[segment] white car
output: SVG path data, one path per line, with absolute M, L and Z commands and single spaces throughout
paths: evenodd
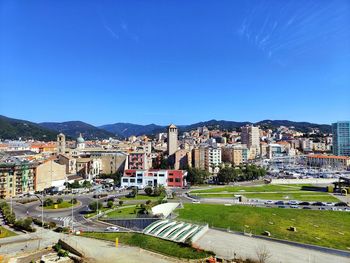
M 333 206 L 333 203 L 332 202 L 328 202 L 324 204 L 327 206 Z
M 200 201 L 196 200 L 193 200 L 192 203 L 195 204 L 200 204 Z
M 266 204 L 274 204 L 274 202 L 270 200 L 269 200 L 264 203 Z
M 111 226 L 113 227 L 107 227 L 105 230 L 105 231 L 110 232 L 118 232 L 119 230 L 119 228 L 117 227 Z
M 292 201 L 289 201 L 289 205 L 298 205 L 298 202 L 294 200 L 290 200 Z

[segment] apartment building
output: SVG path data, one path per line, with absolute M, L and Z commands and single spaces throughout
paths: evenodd
M 25 162 L 14 162 L 10 163 L 0 163 L 0 198 L 7 198 L 36 191 L 35 190 L 34 180 L 35 176 L 35 165 L 31 163 Z
M 343 156 L 325 155 L 317 154 L 313 155 L 311 154 L 307 156 L 307 161 L 308 165 L 315 167 L 328 168 L 330 167 L 340 169 L 350 169 L 350 157 Z
M 66 176 L 66 166 L 57 163 L 53 160 L 49 159 L 39 164 L 35 167 L 35 191 L 42 191 L 47 188 L 49 188 L 55 186 L 63 186 L 66 181 L 67 177 Z
M 183 170 L 158 170 L 152 169 L 148 170 L 128 169 L 124 171 L 124 175 L 121 179 L 121 186 L 124 187 L 136 186 L 141 189 L 142 189 L 148 186 L 153 187 L 161 186 L 168 187 L 182 187 L 187 185 L 186 180 L 187 172 Z
M 350 121 L 341 121 L 332 124 L 333 144 L 333 154 L 339 156 L 350 156 Z

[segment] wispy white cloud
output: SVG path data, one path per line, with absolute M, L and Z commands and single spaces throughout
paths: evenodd
M 109 33 L 112 37 L 113 38 L 118 40 L 119 39 L 119 35 L 112 30 L 109 26 L 105 24 L 104 27 Z
M 315 46 L 326 45 L 335 36 L 350 34 L 350 27 L 344 27 L 344 17 L 348 17 L 349 10 L 342 9 L 333 2 L 322 3 L 310 0 L 302 4 L 292 1 L 283 2 L 274 9 L 268 8 L 262 5 L 258 5 L 245 15 L 242 22 L 237 29 L 238 36 L 254 47 L 262 51 L 265 56 L 280 65 L 286 65 L 285 60 L 291 60 L 298 56 L 300 57 L 309 52 L 312 52 Z M 290 56 L 291 53 L 296 56 Z M 343 18 L 343 22 L 339 21 Z

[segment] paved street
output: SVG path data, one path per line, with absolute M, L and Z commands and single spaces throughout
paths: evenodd
M 66 242 L 83 253 L 88 262 L 100 263 L 113 262 L 126 262 L 131 263 L 148 262 L 157 263 L 178 262 L 182 262 L 182 261 L 170 258 L 144 250 L 139 248 L 120 245 L 116 248 L 114 242 L 103 241 L 99 240 L 76 236 L 72 236 L 65 239 Z
M 258 250 L 264 247 L 271 253 L 271 258 L 267 261 L 270 263 L 299 263 L 297 262 L 326 263 L 332 262 L 341 263 L 350 263 L 350 257 L 345 257 L 333 255 L 315 250 L 284 244 L 277 242 L 250 237 L 231 233 L 227 233 L 217 230 L 209 229 L 204 236 L 203 236 L 194 244 L 201 248 L 214 251 L 219 256 L 226 258 L 233 258 L 235 252 L 237 256 L 245 258 L 257 258 L 256 254 Z

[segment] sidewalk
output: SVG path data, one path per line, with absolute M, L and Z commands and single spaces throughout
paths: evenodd
M 299 263 L 308 262 L 327 263 L 331 262 L 344 263 L 350 263 L 350 257 L 334 255 L 315 250 L 267 240 L 224 232 L 217 230 L 209 229 L 200 239 L 195 242 L 196 245 L 201 248 L 206 250 L 213 251 L 221 258 L 232 259 L 236 253 L 236 257 L 250 258 L 257 259 L 257 252 L 263 248 L 267 249 L 271 255 L 271 258 L 267 261 L 270 263 Z

